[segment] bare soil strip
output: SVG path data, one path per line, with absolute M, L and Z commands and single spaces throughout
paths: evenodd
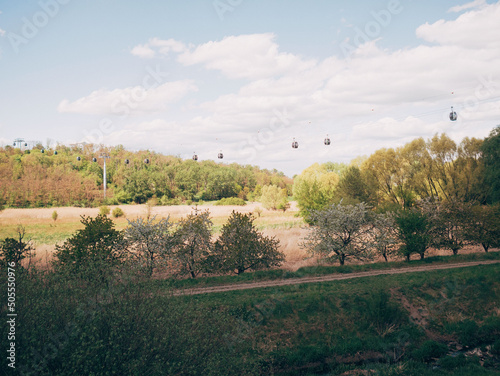
M 366 277 L 371 276 L 396 274 L 439 270 L 450 269 L 500 263 L 500 260 L 489 260 L 485 261 L 478 261 L 452 264 L 430 265 L 404 268 L 377 270 L 344 274 L 336 274 L 314 277 L 297 278 L 282 280 L 276 280 L 259 282 L 236 284 L 199 288 L 177 290 L 172 293 L 176 296 L 185 295 L 192 295 L 221 292 L 259 288 L 273 287 L 293 285 L 308 283 L 317 283 L 331 281 Z

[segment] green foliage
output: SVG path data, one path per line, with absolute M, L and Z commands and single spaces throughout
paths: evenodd
M 115 218 L 123 217 L 125 215 L 122 209 L 118 207 L 117 207 L 115 208 L 114 208 L 112 212 L 112 216 Z
M 398 235 L 403 245 L 401 248 L 401 253 L 409 261 L 412 254 L 419 254 L 421 259 L 423 259 L 428 248 L 431 246 L 433 238 L 432 231 L 432 225 L 428 216 L 420 210 L 416 208 L 413 208 L 399 212 L 396 216 L 395 220 L 398 226 Z
M 287 194 L 286 189 L 281 189 L 277 186 L 273 185 L 263 186 L 262 188 L 260 200 L 264 208 L 272 210 L 277 210 L 277 209 L 281 210 L 286 211 L 288 202 L 288 198 Z
M 148 287 L 131 278 L 130 274 L 123 272 L 115 283 L 90 289 L 80 285 L 65 275 L 39 272 L 17 274 L 19 290 L 15 307 L 22 315 L 22 330 L 16 331 L 16 342 L 23 350 L 16 353 L 16 371 L 24 375 L 146 375 L 150 376 L 171 375 L 207 375 L 211 376 L 256 375 L 261 374 L 258 358 L 248 358 L 245 354 L 251 354 L 251 346 L 254 336 L 223 308 L 212 309 L 178 298 L 168 297 L 168 290 L 158 295 L 152 295 Z M 2 352 L 7 353 L 7 340 L 0 344 Z M 2 325 L 2 336 L 7 339 L 7 325 Z M 1 363 L 2 369 L 7 369 L 6 358 Z
M 209 161 L 195 162 L 190 159 L 185 161 L 177 157 L 163 155 L 148 151 L 128 152 L 123 147 L 105 148 L 95 145 L 84 146 L 60 149 L 58 155 L 47 152 L 43 154 L 38 150 L 33 150 L 31 154 L 22 154 L 19 149 L 0 147 L 0 203 L 13 207 L 43 207 L 71 205 L 90 207 L 99 206 L 102 202 L 102 160 L 98 159 L 97 163 L 91 162 L 92 158 L 101 152 L 107 152 L 112 156 L 107 162 L 107 172 L 108 190 L 112 199 L 107 204 L 116 204 L 134 202 L 142 205 L 155 195 L 163 204 L 180 203 L 187 200 L 217 200 L 227 197 L 237 197 L 244 199 L 257 196 L 258 187 L 271 184 L 290 190 L 292 180 L 277 171 L 262 170 L 255 166 L 242 166 L 237 164 L 225 165 Z M 151 161 L 148 165 L 142 161 L 147 158 Z M 77 156 L 81 157 L 80 161 L 76 160 Z M 124 163 L 125 159 L 129 160 L 128 164 Z
M 448 351 L 448 347 L 441 343 L 432 340 L 428 340 L 423 343 L 418 349 L 414 350 L 411 354 L 412 358 L 426 363 L 434 359 L 437 359 L 445 355 Z
M 466 233 L 470 224 L 470 219 L 472 212 L 472 204 L 454 200 L 442 202 L 436 207 L 437 211 L 437 214 L 435 218 L 436 235 L 433 241 L 435 247 L 449 249 L 456 255 L 461 248 L 466 244 Z
M 103 206 L 99 207 L 99 214 L 103 216 L 106 216 L 110 214 L 110 208 L 107 206 Z
M 316 163 L 306 169 L 298 176 L 294 177 L 293 191 L 293 195 L 299 207 L 301 214 L 306 222 L 310 224 L 310 213 L 314 210 L 319 210 L 324 208 L 333 202 L 335 197 L 335 188 L 339 179 L 338 175 L 334 172 L 327 169 L 328 165 L 320 165 Z
M 99 215 L 95 218 L 82 216 L 81 222 L 85 227 L 78 231 L 61 245 L 56 245 L 55 258 L 55 265 L 58 269 L 70 272 L 88 273 L 92 273 L 103 278 L 110 274 L 113 271 L 113 267 L 117 266 L 123 261 L 124 251 L 126 247 L 123 233 L 114 229 L 114 224 L 112 220 L 103 215 Z
M 220 206 L 227 205 L 235 205 L 242 206 L 246 205 L 246 203 L 243 199 L 236 197 L 226 197 L 228 198 L 223 198 L 215 202 L 214 205 Z
M 149 277 L 151 277 L 155 269 L 161 267 L 167 267 L 169 264 L 169 259 L 175 245 L 174 235 L 172 233 L 172 224 L 168 218 L 164 218 L 158 221 L 153 217 L 148 219 L 138 218 L 133 221 L 128 220 L 128 226 L 125 230 L 125 237 L 129 245 L 129 251 L 135 265 L 138 265 L 141 270 Z
M 211 238 L 211 232 L 212 222 L 209 218 L 210 214 L 208 210 L 199 214 L 197 211 L 188 215 L 177 223 L 177 227 L 174 234 L 175 246 L 173 256 L 180 265 L 180 274 L 189 274 L 191 278 L 195 278 L 205 267 L 205 261 L 212 247 Z
M 470 216 L 465 231 L 465 239 L 475 244 L 481 244 L 486 253 L 492 247 L 500 247 L 500 204 L 495 205 L 490 205 L 476 206 L 471 209 Z
M 58 218 L 58 214 L 56 210 L 53 211 L 51 216 L 54 222 L 56 222 L 56 221 Z
M 307 249 L 309 253 L 324 260 L 331 261 L 338 260 L 340 265 L 344 265 L 345 260 L 349 258 L 366 259 L 372 257 L 366 243 L 366 236 L 370 230 L 369 224 L 371 220 L 369 214 L 367 205 L 363 203 L 355 205 L 351 205 L 333 204 L 325 209 L 311 211 L 310 218 L 311 224 L 309 232 L 301 246 Z
M 243 214 L 233 211 L 227 222 L 223 225 L 220 236 L 215 243 L 213 252 L 209 258 L 209 262 L 212 266 L 213 270 L 219 270 L 225 272 L 234 272 L 239 275 L 247 270 L 256 270 L 280 265 L 285 259 L 284 254 L 278 250 L 279 241 L 273 237 L 269 237 L 265 236 L 256 229 L 253 223 L 254 217 L 250 214 Z
M 5 266 L 13 262 L 18 266 L 21 260 L 33 257 L 32 252 L 34 248 L 30 241 L 24 242 L 25 230 L 23 226 L 19 225 L 17 228 L 17 239 L 12 238 L 8 237 L 0 242 L 0 265 Z
M 484 141 L 481 147 L 485 167 L 484 176 L 489 189 L 488 201 L 491 203 L 496 203 L 500 202 L 500 126 L 493 129 L 488 137 Z
M 350 166 L 344 170 L 336 187 L 336 196 L 340 199 L 342 199 L 344 203 L 349 203 L 354 204 L 362 202 L 369 203 L 375 203 L 374 197 L 375 193 L 367 183 L 359 167 L 355 166 Z

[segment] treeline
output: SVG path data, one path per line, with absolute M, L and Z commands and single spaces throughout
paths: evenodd
M 40 144 L 30 150 L 23 150 L 8 146 L 0 149 L 0 204 L 10 207 L 97 206 L 103 203 L 103 161 L 99 156 L 104 152 L 111 156 L 106 162 L 107 196 L 107 204 L 132 203 L 143 203 L 155 196 L 160 204 L 179 204 L 186 201 L 217 200 L 227 197 L 238 197 L 245 200 L 259 197 L 263 186 L 272 184 L 291 192 L 292 180 L 276 170 L 271 171 L 248 165 L 243 166 L 235 163 L 228 165 L 208 160 L 198 162 L 148 151 L 131 152 L 120 146 L 108 148 L 96 145 L 65 146 L 60 145 L 53 149 L 46 149 Z
M 381 257 L 385 259 L 403 257 L 408 261 L 415 253 L 423 260 L 429 248 L 450 250 L 455 256 L 465 245 L 481 245 L 486 253 L 491 248 L 500 247 L 500 204 L 474 206 L 470 203 L 465 203 L 458 201 L 440 201 L 425 199 L 410 208 L 377 213 L 364 203 L 352 205 L 334 204 L 319 210 L 311 210 L 309 220 L 311 225 L 302 245 L 310 254 L 328 262 L 339 262 L 342 266 L 349 258 L 366 261 Z
M 57 271 L 87 278 L 105 279 L 124 267 L 150 277 L 157 271 L 176 276 L 196 278 L 200 274 L 240 274 L 250 270 L 258 270 L 278 266 L 285 260 L 285 255 L 278 250 L 279 242 L 276 238 L 263 235 L 254 225 L 254 218 L 252 214 L 242 214 L 234 211 L 222 227 L 221 232 L 216 240 L 212 240 L 212 223 L 209 210 L 203 212 L 197 210 L 173 224 L 169 217 L 158 220 L 154 217 L 138 218 L 133 221 L 128 220 L 128 226 L 123 230 L 116 230 L 114 222 L 103 213 L 94 218 L 82 216 L 83 229 L 77 231 L 62 244 L 56 245 L 55 258 L 51 266 Z M 25 241 L 25 229 L 19 225 L 16 238 L 6 238 L 0 242 L 0 267 L 6 267 L 11 263 L 18 264 L 27 257 L 29 265 L 34 247 L 30 241 Z
M 334 203 L 355 204 L 363 202 L 382 211 L 413 207 L 418 201 L 429 198 L 437 199 L 441 201 L 469 202 L 479 204 L 491 204 L 500 201 L 500 126 L 494 129 L 486 139 L 464 138 L 458 145 L 444 133 L 426 141 L 422 138 L 416 139 L 399 148 L 380 149 L 370 156 L 356 159 L 349 165 L 336 163 L 314 164 L 294 178 L 293 194 L 305 219 L 309 221 L 310 211 L 324 208 Z

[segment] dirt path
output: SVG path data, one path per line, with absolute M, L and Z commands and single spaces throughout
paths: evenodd
M 429 265 L 413 267 L 392 269 L 378 270 L 345 274 L 336 274 L 323 276 L 313 277 L 296 278 L 284 280 L 278 280 L 239 284 L 235 284 L 200 288 L 185 289 L 175 291 L 173 295 L 192 295 L 230 291 L 281 286 L 294 285 L 308 283 L 314 283 L 358 278 L 381 275 L 398 274 L 414 272 L 418 272 L 459 268 L 500 263 L 500 260 L 489 260 L 487 261 L 478 261 L 462 263 L 434 265 Z

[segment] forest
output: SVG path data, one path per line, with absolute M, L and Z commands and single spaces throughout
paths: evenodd
M 94 207 L 103 203 L 103 161 L 99 157 L 103 152 L 109 155 L 106 166 L 107 192 L 107 204 L 132 203 L 142 204 L 154 196 L 161 205 L 173 205 L 188 201 L 207 201 L 230 197 L 237 197 L 246 200 L 260 195 L 261 186 L 274 185 L 291 190 L 292 180 L 276 170 L 270 171 L 249 165 L 243 166 L 236 164 L 220 164 L 209 160 L 203 161 L 186 160 L 173 156 L 166 156 L 150 151 L 133 152 L 125 150 L 123 146 L 107 147 L 100 145 L 58 146 L 53 149 L 45 149 L 39 144 L 29 151 L 9 146 L 0 149 L 0 199 L 6 207 L 40 207 L 63 206 Z
M 427 140 L 419 137 L 399 148 L 379 149 L 369 156 L 360 157 L 352 161 L 350 165 L 335 163 L 314 164 L 294 178 L 293 195 L 299 206 L 306 221 L 311 210 L 320 209 L 332 203 L 355 204 L 363 202 L 381 211 L 394 210 L 411 207 L 420 200 L 431 198 L 440 200 L 480 204 L 492 204 L 500 202 L 500 126 L 496 126 L 485 139 L 465 138 L 458 144 L 445 134 L 437 134 Z
M 445 134 L 436 134 L 430 139 L 417 138 L 398 148 L 380 149 L 368 156 L 361 156 L 348 163 L 331 162 L 314 164 L 292 179 L 277 170 L 270 171 L 256 166 L 218 163 L 210 160 L 201 161 L 185 160 L 175 156 L 167 156 L 150 151 L 128 152 L 123 146 L 107 147 L 100 145 L 58 146 L 53 149 L 46 149 L 40 144 L 29 151 L 7 146 L 0 149 L 0 204 L 7 207 L 40 207 L 63 206 L 95 207 L 103 204 L 144 203 L 154 196 L 163 205 L 219 200 L 232 197 L 253 201 L 261 200 L 264 187 L 275 186 L 297 201 L 303 217 L 307 220 L 309 211 L 322 208 L 333 203 L 355 204 L 363 202 L 382 211 L 411 207 L 419 200 L 432 197 L 447 201 L 473 202 L 479 204 L 492 204 L 500 201 L 500 126 L 496 126 L 487 138 L 481 139 L 466 137 L 458 144 Z M 106 172 L 107 184 L 107 202 L 103 198 L 103 165 L 100 153 L 109 153 Z

